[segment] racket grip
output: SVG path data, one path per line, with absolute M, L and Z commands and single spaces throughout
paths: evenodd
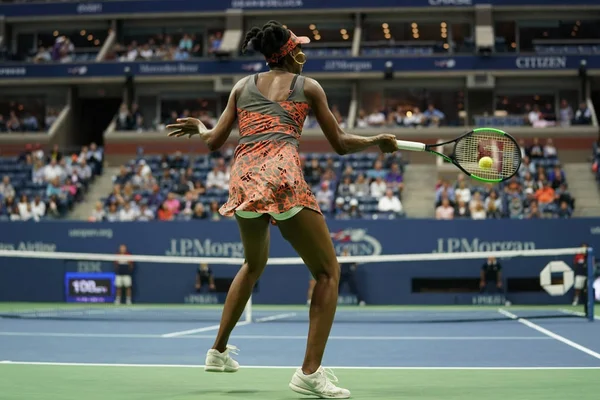
M 404 150 L 415 151 L 425 151 L 426 147 L 424 143 L 408 141 L 397 140 L 397 145 L 398 149 Z

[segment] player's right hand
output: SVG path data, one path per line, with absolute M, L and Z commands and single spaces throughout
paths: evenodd
M 389 134 L 381 134 L 376 137 L 377 142 L 378 146 L 383 153 L 392 153 L 398 150 L 397 142 L 395 135 Z

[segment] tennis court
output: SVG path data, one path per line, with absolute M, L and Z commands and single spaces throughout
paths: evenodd
M 201 369 L 205 353 L 214 338 L 219 308 L 204 306 L 197 308 L 206 319 L 195 323 L 184 318 L 170 321 L 139 317 L 145 315 L 177 315 L 191 309 L 178 307 L 124 306 L 98 309 L 94 315 L 89 307 L 79 315 L 77 307 L 52 311 L 34 318 L 0 318 L 0 391 L 2 399 L 166 399 L 287 399 L 302 398 L 287 388 L 289 378 L 303 358 L 307 325 L 303 323 L 308 309 L 298 306 L 276 307 L 254 306 L 254 323 L 243 322 L 234 333 L 230 342 L 240 348 L 238 359 L 244 368 L 236 374 L 207 374 Z M 342 385 L 352 390 L 353 398 L 376 399 L 418 398 L 425 399 L 532 399 L 597 398 L 600 385 L 600 324 L 572 317 L 581 310 L 570 307 L 558 310 L 565 318 L 513 319 L 523 316 L 556 312 L 556 307 L 521 308 L 454 307 L 340 307 L 326 354 L 325 365 L 334 369 Z M 20 305 L 23 317 L 27 307 L 52 310 L 53 305 Z

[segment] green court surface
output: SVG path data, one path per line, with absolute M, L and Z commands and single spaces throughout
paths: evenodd
M 235 374 L 209 374 L 199 368 L 155 367 L 15 365 L 0 365 L 0 399 L 5 400 L 197 400 L 227 399 L 232 400 L 282 400 L 308 398 L 290 391 L 287 386 L 294 370 L 286 368 L 277 369 L 261 368 L 243 369 Z M 600 387 L 600 369 L 360 369 L 341 369 L 335 371 L 340 381 L 340 385 L 350 389 L 355 399 L 390 400 L 394 399 L 445 400 L 563 400 L 568 399 L 587 400 L 598 399 Z

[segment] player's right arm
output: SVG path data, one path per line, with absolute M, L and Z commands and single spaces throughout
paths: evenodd
M 337 122 L 329 107 L 326 94 L 318 82 L 310 78 L 306 78 L 304 88 L 305 94 L 319 124 L 328 141 L 336 152 L 341 155 L 359 152 L 376 145 L 379 147 L 382 152 L 390 153 L 397 150 L 396 136 L 389 134 L 382 134 L 370 137 L 366 137 L 350 134 L 343 131 Z

